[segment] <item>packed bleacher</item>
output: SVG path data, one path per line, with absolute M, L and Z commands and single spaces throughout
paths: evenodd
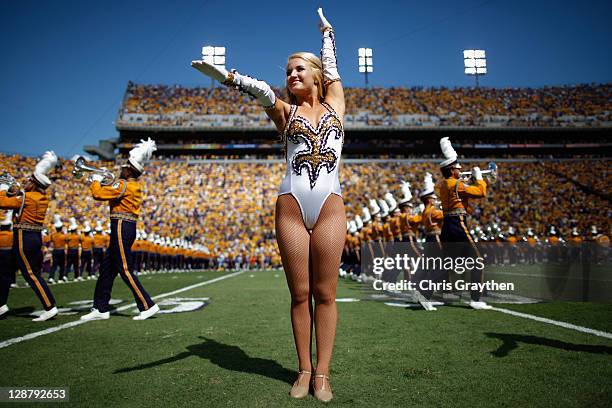
M 384 88 L 345 88 L 347 110 L 345 118 L 346 129 L 389 127 L 409 128 L 414 127 L 566 127 L 606 127 L 612 125 L 612 84 L 585 84 L 581 85 L 535 88 L 404 88 L 400 87 Z M 192 88 L 162 85 L 143 85 L 129 82 L 117 121 L 117 128 L 160 127 L 199 128 L 273 128 L 272 124 L 257 104 L 249 102 L 249 97 L 224 87 L 208 88 Z M 285 90 L 276 88 L 275 92 L 283 99 Z
M 272 265 L 280 265 L 274 234 L 274 203 L 284 171 L 284 163 L 247 162 L 227 164 L 219 162 L 192 164 L 182 161 L 157 161 L 149 163 L 142 180 L 146 187 L 139 228 L 149 235 L 172 240 L 178 238 L 206 246 L 212 256 L 265 256 Z M 499 179 L 490 187 L 487 199 L 474 203 L 474 215 L 469 228 L 496 223 L 504 230 L 511 227 L 524 236 L 530 227 L 536 235 L 545 236 L 553 224 L 562 236 L 568 236 L 574 227 L 585 237 L 592 226 L 609 235 L 612 230 L 612 209 L 604 195 L 610 192 L 608 161 L 602 160 L 583 161 L 499 163 Z M 342 163 L 340 177 L 348 218 L 361 213 L 361 207 L 367 205 L 369 198 L 380 198 L 389 191 L 400 197 L 400 180 L 411 182 L 414 196 L 418 197 L 425 171 L 431 172 L 437 182 L 440 178 L 437 160 L 425 163 L 400 163 L 392 161 L 371 163 Z M 54 214 L 59 214 L 65 222 L 73 216 L 81 226 L 87 219 L 93 226 L 97 220 L 108 221 L 108 207 L 91 198 L 85 182 L 73 179 L 71 162 L 65 161 L 63 167 L 55 172 L 56 180 L 49 189 L 51 201 L 47 215 L 47 225 L 50 231 Z M 5 170 L 22 180 L 31 173 L 36 159 L 19 156 L 0 155 L 1 171 Z M 589 184 L 594 193 L 586 193 L 576 180 Z M 113 163 L 96 162 L 98 166 L 113 168 Z M 486 168 L 486 162 L 469 164 Z

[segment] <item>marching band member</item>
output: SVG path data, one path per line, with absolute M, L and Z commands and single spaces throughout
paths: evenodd
M 92 266 L 92 251 L 94 242 L 93 237 L 93 233 L 89 221 L 85 221 L 84 225 L 83 234 L 81 240 L 81 251 L 80 274 L 81 280 L 84 273 L 84 271 L 87 270 L 88 274 L 87 280 L 92 280 L 94 272 Z
M 108 319 L 110 315 L 109 310 L 109 303 L 114 280 L 119 273 L 132 292 L 140 313 L 133 320 L 144 320 L 152 316 L 159 311 L 159 306 L 153 302 L 133 272 L 133 257 L 131 248 L 136 236 L 136 226 L 143 198 L 142 184 L 137 180 L 144 170 L 144 163 L 151 158 L 152 154 L 156 149 L 155 142 L 149 139 L 140 143 L 130 151 L 130 158 L 122 167 L 119 179 L 115 184 L 103 187 L 100 183 L 104 175 L 94 174 L 90 177 L 94 180 L 89 187 L 94 199 L 109 202 L 111 215 L 111 225 L 110 244 L 106 253 L 96 285 L 94 296 L 94 305 L 91 312 L 81 317 L 82 320 Z
M 265 111 L 275 124 L 286 146 L 287 170 L 280 189 L 276 210 L 276 235 L 292 299 L 291 313 L 295 344 L 299 362 L 299 375 L 290 393 L 293 398 L 303 398 L 308 395 L 309 385 L 312 377 L 315 397 L 325 402 L 332 399 L 328 376 L 336 330 L 337 312 L 335 299 L 338 272 L 345 239 L 346 216 L 338 178 L 338 172 L 344 136 L 343 119 L 345 109 L 344 92 L 337 69 L 334 31 L 319 9 L 323 42 L 320 59 L 309 53 L 296 53 L 289 57 L 286 69 L 287 88 L 290 104 L 278 100 L 268 84 L 235 72 L 230 72 L 203 61 L 193 61 L 192 66 L 207 75 L 253 96 L 264 106 Z M 313 322 L 315 327 L 317 351 L 317 367 L 314 375 L 311 354 L 311 339 Z M 313 309 L 311 295 L 315 304 Z
M 67 242 L 67 262 L 66 269 L 67 271 L 72 268 L 74 275 L 74 281 L 81 281 L 82 279 L 80 276 L 80 262 L 79 252 L 81 245 L 81 236 L 78 232 L 78 226 L 74 217 L 69 220 L 70 224 L 68 229 Z
M 45 310 L 41 315 L 33 320 L 38 322 L 47 320 L 57 315 L 58 311 L 55 300 L 46 282 L 41 278 L 42 254 L 42 239 L 41 234 L 49 201 L 45 190 L 52 184 L 47 175 L 56 165 L 58 160 L 54 152 L 48 150 L 36 165 L 33 175 L 29 178 L 24 187 L 24 191 L 17 191 L 15 184 L 9 188 L 5 185 L 0 187 L 0 208 L 14 210 L 14 236 L 12 250 L 18 266 L 23 276 L 40 300 Z M 0 305 L 4 310 L 8 310 L 6 304 Z
M 59 214 L 54 214 L 54 222 L 53 226 L 56 230 L 50 236 L 52 248 L 52 267 L 50 272 L 49 281 L 50 283 L 54 283 L 55 272 L 59 267 L 59 272 L 58 283 L 67 282 L 66 271 L 66 260 L 67 236 L 63 230 L 63 224 Z
M 444 217 L 440 238 L 443 244 L 443 250 L 451 253 L 462 252 L 461 256 L 481 257 L 465 224 L 467 214 L 468 202 L 469 198 L 482 198 L 486 196 L 487 183 L 484 181 L 479 167 L 473 167 L 472 174 L 475 183 L 471 185 L 460 179 L 460 172 L 461 166 L 457 160 L 457 156 L 448 137 L 440 139 L 440 145 L 445 159 L 440 164 L 441 171 L 444 178 L 440 184 L 440 195 Z M 475 309 L 490 309 L 491 307 L 484 302 L 480 300 L 481 292 L 477 290 L 472 290 L 470 306 Z M 483 283 L 484 272 L 475 268 L 471 272 L 472 281 Z M 459 245 L 464 242 L 468 245 Z
M 15 282 L 15 277 L 16 267 L 12 249 L 13 245 L 13 233 L 11 229 L 12 223 L 13 211 L 9 209 L 6 213 L 5 218 L 0 224 L 0 317 L 8 312 L 7 300 L 11 284 Z
M 434 258 L 442 255 L 442 247 L 440 237 L 442 224 L 444 219 L 444 215 L 442 211 L 436 208 L 435 204 L 436 198 L 432 173 L 426 173 L 424 181 L 424 187 L 419 196 L 424 206 L 421 217 L 421 221 L 425 235 L 424 254 L 425 258 Z M 440 282 L 446 274 L 444 270 L 428 270 L 420 269 L 417 281 L 426 280 L 433 282 Z M 434 311 L 438 309 L 433 306 L 431 299 L 434 290 L 419 290 L 424 298 L 419 300 L 424 309 L 428 311 Z

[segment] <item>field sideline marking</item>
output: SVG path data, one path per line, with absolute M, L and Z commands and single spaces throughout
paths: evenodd
M 19 337 L 10 339 L 0 342 L 0 349 L 7 347 L 14 344 L 29 340 L 65 329 L 77 326 L 92 321 L 81 320 L 78 320 L 63 324 Z M 244 271 L 240 271 L 209 280 L 195 284 L 170 292 L 158 295 L 152 297 L 152 299 L 158 299 L 170 296 L 202 286 L 214 283 L 244 273 Z M 122 311 L 136 306 L 135 302 L 115 309 L 117 311 Z
M 575 330 L 581 332 L 605 338 L 612 339 L 612 333 L 610 333 L 593 329 L 564 322 L 541 317 L 529 314 L 519 312 L 508 309 L 503 308 L 493 307 L 492 310 L 498 311 L 504 313 L 537 321 L 554 325 L 569 329 Z

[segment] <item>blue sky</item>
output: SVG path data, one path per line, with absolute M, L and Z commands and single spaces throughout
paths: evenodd
M 320 45 L 316 8 L 321 5 L 336 31 L 340 72 L 346 86 L 363 86 L 363 77 L 357 72 L 356 49 L 365 46 L 374 48 L 375 73 L 369 78 L 372 86 L 471 86 L 474 80 L 463 74 L 461 49 L 480 48 L 487 50 L 489 73 L 481 82 L 482 86 L 501 87 L 536 86 L 593 82 L 610 82 L 612 78 L 612 27 L 612 1 L 497 0 L 433 1 L 249 1 L 235 0 L 230 2 L 177 0 L 173 1 L 19 1 L 3 1 L 0 10 L 0 44 L 2 54 L 0 96 L 0 151 L 35 155 L 52 148 L 60 155 L 67 156 L 81 152 L 83 145 L 118 135 L 113 125 L 127 82 L 175 84 L 207 86 L 211 83 L 188 65 L 191 60 L 199 57 L 203 44 L 224 45 L 228 48 L 228 67 L 256 76 L 274 85 L 282 85 L 286 57 L 293 52 L 304 50 L 318 53 Z

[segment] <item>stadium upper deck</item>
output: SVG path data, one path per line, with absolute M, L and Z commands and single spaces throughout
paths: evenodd
M 477 88 L 346 88 L 347 113 L 345 119 L 346 137 L 344 147 L 344 155 L 434 155 L 439 153 L 438 139 L 448 135 L 461 144 L 462 153 L 470 156 L 529 155 L 554 154 L 562 150 L 562 154 L 571 156 L 597 153 L 607 155 L 612 149 L 608 136 L 612 124 L 612 84 L 537 88 Z M 236 91 L 225 88 L 191 88 L 162 85 L 140 85 L 129 82 L 116 123 L 120 136 L 118 140 L 102 141 L 100 147 L 88 146 L 87 151 L 107 159 L 113 159 L 115 147 L 121 155 L 130 149 L 134 141 L 151 136 L 158 142 L 158 156 L 194 155 L 207 157 L 213 155 L 278 155 L 281 151 L 273 124 L 258 105 Z M 282 99 L 285 91 L 275 89 Z

